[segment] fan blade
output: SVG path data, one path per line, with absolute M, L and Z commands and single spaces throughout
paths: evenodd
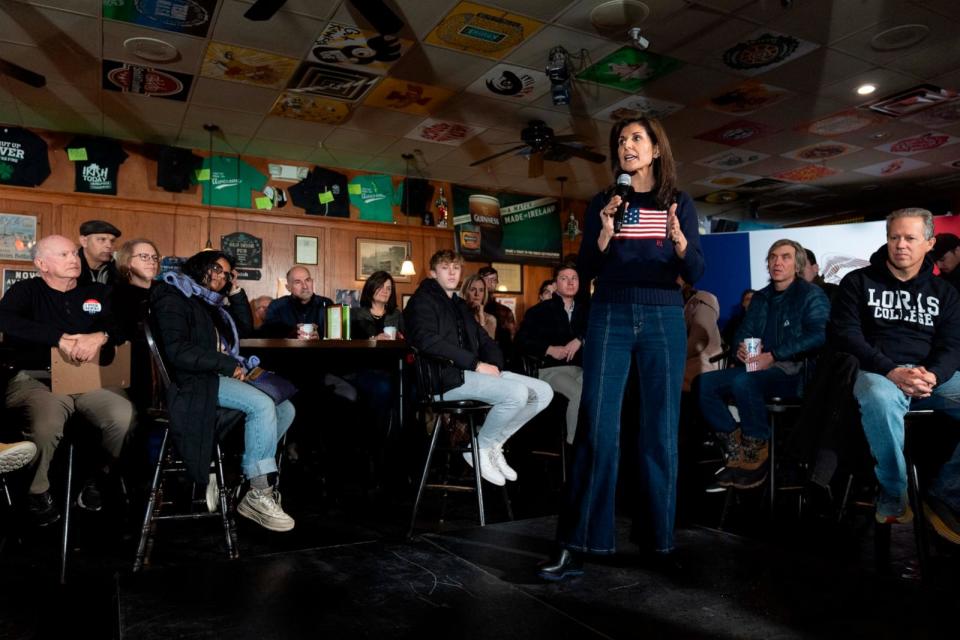
M 536 178 L 542 176 L 544 172 L 544 155 L 543 151 L 538 151 L 530 154 L 528 169 L 528 178 Z
M 29 70 L 6 60 L 0 59 L 0 74 L 4 74 L 14 79 L 36 88 L 43 88 L 46 84 L 46 78 L 42 75 Z
M 574 142 L 579 141 L 580 137 L 576 134 L 566 134 L 562 135 L 557 135 L 552 138 L 553 142 L 561 143 L 570 142 Z
M 529 145 L 523 144 L 492 155 L 484 158 L 480 160 L 474 162 L 469 165 L 471 167 L 484 163 L 499 157 L 528 147 Z
M 558 144 L 554 147 L 560 149 L 571 156 L 579 158 L 596 163 L 602 163 L 606 161 L 606 156 L 602 154 L 586 149 L 562 144 Z
M 379 34 L 384 35 L 390 35 L 398 33 L 405 25 L 403 21 L 381 0 L 349 0 L 350 4 L 362 15 Z
M 277 11 L 284 6 L 286 0 L 256 0 L 252 6 L 245 12 L 244 17 L 253 21 L 266 21 L 271 19 Z

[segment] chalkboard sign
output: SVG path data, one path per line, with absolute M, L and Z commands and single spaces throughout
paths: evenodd
M 221 237 L 221 250 L 226 254 L 234 258 L 236 262 L 235 268 L 262 269 L 262 239 L 243 232 L 237 232 Z
M 22 280 L 26 280 L 36 276 L 37 274 L 36 270 L 28 269 L 10 269 L 4 268 L 3 273 L 2 292 L 0 295 L 5 294 L 8 289 L 14 284 Z

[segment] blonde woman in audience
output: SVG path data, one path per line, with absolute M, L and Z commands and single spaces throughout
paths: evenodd
M 483 279 L 477 273 L 465 279 L 461 287 L 460 294 L 469 308 L 475 315 L 477 322 L 488 334 L 491 338 L 495 338 L 497 326 L 497 319 L 491 314 L 487 313 L 483 310 L 489 299 L 489 293 Z

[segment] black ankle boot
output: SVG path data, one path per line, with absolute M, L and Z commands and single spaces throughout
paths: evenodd
M 564 548 L 544 564 L 541 564 L 538 573 L 541 578 L 548 581 L 559 582 L 569 577 L 573 577 L 583 575 L 583 570 L 582 561 L 578 554 L 568 549 Z

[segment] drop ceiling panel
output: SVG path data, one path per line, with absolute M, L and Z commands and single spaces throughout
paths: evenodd
M 411 31 L 419 39 L 423 39 L 440 21 L 452 8 L 459 4 L 459 0 L 430 0 L 428 1 L 406 2 L 393 2 L 389 5 L 405 23 L 406 27 L 400 36 Z M 369 30 L 369 25 L 349 2 L 343 2 L 331 21 L 359 26 Z
M 262 158 L 299 161 L 303 160 L 315 150 L 314 146 L 301 145 L 288 142 L 270 140 L 262 137 L 257 137 L 249 142 L 243 151 L 243 156 L 253 156 Z
M 174 125 L 155 123 L 149 123 L 135 118 L 131 119 L 122 117 L 116 118 L 105 115 L 103 121 L 103 136 L 133 141 L 142 141 L 150 143 L 165 144 L 171 145 L 175 143 L 178 137 L 179 125 Z
M 414 154 L 418 162 L 430 164 L 439 160 L 451 152 L 455 147 L 444 145 L 431 143 L 421 140 L 401 138 L 386 147 L 379 155 L 382 157 L 393 157 L 400 158 L 402 154 Z
M 282 11 L 277 13 L 269 22 L 258 22 L 245 19 L 243 14 L 249 6 L 236 0 L 224 0 L 222 7 L 213 32 L 213 40 L 276 53 L 297 58 L 302 58 L 325 25 L 324 21 L 306 17 Z
M 924 79 L 956 71 L 960 66 L 960 38 L 954 37 L 915 53 L 908 53 L 901 57 L 890 62 L 889 66 L 896 70 Z
M 188 109 L 183 124 L 185 130 L 193 129 L 201 132 L 205 123 L 217 124 L 223 132 L 238 134 L 249 138 L 257 129 L 262 119 L 262 116 L 226 110 L 209 108 L 198 105 L 191 105 Z
M 277 99 L 278 94 L 276 90 L 233 82 L 208 78 L 198 77 L 195 81 L 191 103 L 201 106 L 254 113 L 261 115 L 268 113 Z
M 55 82 L 50 82 L 43 88 L 35 88 L 19 83 L 11 83 L 11 92 L 20 102 L 29 106 L 60 111 L 74 111 L 80 113 L 99 114 L 101 107 L 100 92 L 94 89 Z
M 0 43 L 0 57 L 37 73 L 44 75 L 48 81 L 72 84 L 89 88 L 99 88 L 101 82 L 100 77 L 100 64 L 98 60 L 94 60 L 85 55 L 79 56 L 66 56 L 52 55 L 46 50 L 36 47 L 5 43 Z M 24 86 L 21 82 L 11 81 L 9 86 L 19 85 Z
M 353 112 L 349 120 L 342 125 L 349 128 L 365 130 L 395 135 L 401 132 L 405 133 L 411 130 L 424 119 L 422 116 L 390 110 L 369 107 L 359 106 Z
M 100 15 L 103 0 L 15 0 L 22 3 L 33 6 L 66 10 L 71 12 L 95 17 Z
M 568 5 L 573 4 L 570 0 L 483 0 L 481 4 L 502 9 L 509 12 L 533 18 L 542 21 L 549 21 L 564 11 Z
M 95 58 L 100 55 L 100 24 L 97 18 L 73 13 L 8 2 L 0 3 L 0 40 L 23 45 L 31 45 L 41 47 L 52 55 L 77 55 Z
M 415 47 L 390 68 L 390 75 L 393 77 L 451 89 L 461 89 L 472 83 L 481 75 L 496 65 L 497 61 L 428 45 Z
M 510 63 L 535 69 L 543 69 L 548 59 L 549 51 L 556 46 L 562 46 L 575 55 L 585 48 L 594 62 L 596 62 L 622 45 L 580 32 L 555 26 L 546 26 L 539 31 L 507 56 L 504 61 Z
M 335 128 L 330 125 L 289 118 L 273 116 L 269 116 L 264 119 L 257 132 L 257 136 L 278 140 L 303 144 L 318 145 Z
M 340 149 L 363 154 L 376 155 L 398 140 L 398 137 L 389 135 L 339 127 L 329 133 L 323 141 L 323 147 L 331 149 Z
M 181 102 L 137 95 L 112 92 L 102 92 L 103 115 L 121 119 L 127 119 L 134 118 L 146 124 L 166 124 L 180 126 L 187 107 L 186 102 Z
M 853 2 L 797 2 L 788 9 L 779 11 L 779 15 L 766 22 L 770 28 L 824 45 L 836 42 L 883 20 L 889 19 L 891 3 L 887 0 L 857 0 Z
M 94 135 L 100 135 L 102 131 L 102 116 L 98 114 L 87 114 L 69 110 L 62 110 L 38 108 L 20 103 L 18 108 L 20 113 L 23 126 L 74 133 L 80 133 Z
M 757 80 L 796 91 L 814 93 L 824 87 L 865 72 L 875 66 L 870 63 L 833 50 L 821 48 L 756 77 Z
M 915 77 L 887 69 L 873 69 L 869 71 L 822 88 L 819 95 L 845 106 L 854 106 L 870 101 L 871 97 L 865 97 L 857 94 L 856 88 L 865 84 L 872 84 L 877 87 L 874 98 L 899 92 L 915 86 L 918 82 Z
M 957 22 L 941 15 L 926 11 L 915 6 L 904 6 L 893 12 L 892 16 L 873 26 L 858 32 L 833 44 L 834 49 L 880 65 L 887 64 L 908 55 L 912 55 L 945 40 L 955 40 L 960 27 Z M 895 27 L 909 24 L 924 25 L 930 30 L 925 39 L 910 48 L 888 51 L 878 51 L 871 46 L 871 39 L 876 35 Z
M 239 155 L 241 151 L 248 144 L 250 137 L 228 132 L 220 132 L 213 136 L 212 143 L 214 153 L 230 155 Z M 175 145 L 196 150 L 203 154 L 207 154 L 209 142 L 208 133 L 202 129 L 202 125 L 196 126 L 184 126 L 181 130 Z
M 505 101 L 482 97 L 471 94 L 463 94 L 453 98 L 439 108 L 436 118 L 451 120 L 464 123 L 471 123 L 486 127 L 517 127 L 525 123 L 525 119 L 518 114 L 517 105 Z
M 335 149 L 329 149 L 327 152 L 332 160 L 331 165 L 349 168 L 354 168 L 358 169 L 363 167 L 376 157 L 374 155 L 355 152 L 349 150 Z
M 206 41 L 196 38 L 165 31 L 147 29 L 129 23 L 109 20 L 104 20 L 103 25 L 103 58 L 131 62 L 145 66 L 155 66 L 162 69 L 191 74 L 198 73 L 206 46 Z M 175 47 L 179 53 L 179 59 L 168 62 L 152 62 L 135 56 L 122 45 L 126 40 L 134 37 L 143 37 L 159 40 Z
M 569 5 L 557 19 L 556 24 L 579 30 L 592 35 L 596 35 L 626 42 L 627 37 L 624 29 L 624 33 L 604 34 L 597 32 L 590 19 L 591 13 L 597 6 L 609 3 L 609 0 L 580 0 Z M 650 12 L 646 21 L 631 26 L 638 26 L 647 29 L 651 23 L 660 21 L 676 12 L 683 10 L 688 5 L 682 0 L 647 0 L 642 3 L 647 6 Z
M 328 19 L 339 3 L 339 0 L 286 0 L 284 5 L 282 11 L 324 20 Z M 248 0 L 243 1 L 248 3 Z

